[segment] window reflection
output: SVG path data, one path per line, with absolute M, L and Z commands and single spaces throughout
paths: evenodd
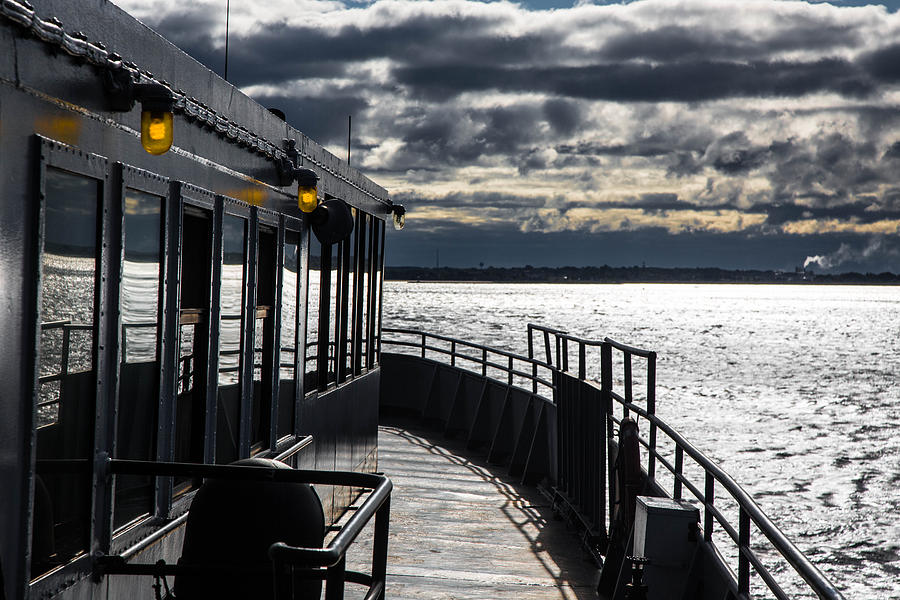
M 124 203 L 124 258 L 121 283 L 122 359 L 118 408 L 116 457 L 125 459 L 150 460 L 155 459 L 155 443 L 159 382 L 158 344 L 159 334 L 158 322 L 161 286 L 161 255 L 163 198 L 127 188 Z M 148 514 L 152 510 L 153 482 L 149 477 L 117 476 L 114 525 L 118 528 L 141 516 Z
M 345 252 L 349 253 L 349 260 L 347 264 L 347 272 L 343 274 L 344 298 L 340 300 L 341 328 L 341 335 L 342 347 L 340 348 L 341 380 L 345 380 L 352 372 L 353 350 L 356 335 L 355 328 L 355 315 L 356 298 L 355 289 L 355 277 L 357 261 L 357 237 L 359 233 L 358 228 L 357 211 L 354 207 L 350 209 L 355 221 L 354 232 L 343 244 L 345 248 Z
M 286 230 L 283 251 L 284 258 L 282 270 L 281 323 L 279 381 L 279 411 L 277 432 L 280 437 L 293 432 L 295 386 L 294 381 L 297 348 L 296 337 L 298 308 L 297 304 L 298 288 L 299 246 L 299 232 Z
M 247 223 L 245 219 L 231 215 L 225 215 L 223 222 L 223 259 L 221 275 L 220 305 L 219 358 L 216 463 L 228 463 L 238 459 L 239 452 L 241 389 L 241 349 L 243 322 L 242 311 L 244 296 L 244 272 Z
M 358 350 L 359 354 L 356 368 L 361 368 L 367 366 L 368 351 L 367 347 L 368 337 L 369 295 L 370 291 L 369 278 L 371 255 L 371 229 L 372 219 L 370 215 L 365 215 L 361 220 L 360 234 L 362 238 L 361 249 L 360 274 L 359 280 L 361 289 L 358 295 L 360 302 L 357 311 L 359 322 L 357 329 L 362 337 L 358 342 Z
M 330 257 L 327 268 L 323 266 L 325 276 L 328 280 L 327 287 L 323 285 L 323 292 L 328 295 L 320 299 L 321 312 L 328 318 L 322 322 L 326 328 L 325 332 L 320 332 L 319 362 L 320 376 L 319 387 L 336 382 L 337 360 L 336 346 L 338 332 L 341 325 L 340 312 L 340 282 L 339 268 L 341 260 L 341 244 L 333 244 L 323 249 L 323 253 Z M 324 367 L 324 377 L 322 372 Z
M 94 409 L 96 394 L 94 355 L 95 290 L 97 277 L 97 226 L 101 188 L 99 181 L 49 167 L 45 172 L 44 229 L 42 261 L 40 319 L 41 323 L 36 442 L 37 466 L 34 509 L 32 517 L 32 578 L 84 552 L 89 547 L 90 505 L 90 458 L 93 452 Z M 64 471 L 51 468 L 54 460 L 79 460 Z
M 223 224 L 223 258 L 220 301 L 221 311 L 220 336 L 219 386 L 226 386 L 238 384 L 240 380 L 240 348 L 242 328 L 242 311 L 244 284 L 244 266 L 246 227 L 246 220 L 226 214 Z
M 322 246 L 310 235 L 309 242 L 310 254 L 308 272 L 308 285 L 306 309 L 306 321 L 305 368 L 306 372 L 304 384 L 305 393 L 313 392 L 317 387 L 318 363 L 318 332 L 320 301 L 320 293 L 322 274 Z
M 256 310 L 254 328 L 253 375 L 251 427 L 251 455 L 267 447 L 270 436 L 273 390 L 275 338 L 274 317 L 277 251 L 277 239 L 276 230 L 262 225 L 258 232 L 258 248 L 256 278 Z
M 204 437 L 205 427 L 210 324 L 208 316 L 210 306 L 212 218 L 210 213 L 185 204 L 182 213 L 182 226 L 180 264 L 180 299 L 177 377 L 177 395 L 175 411 L 174 461 L 201 462 L 204 457 Z M 174 493 L 177 497 L 193 486 L 189 478 L 175 477 Z

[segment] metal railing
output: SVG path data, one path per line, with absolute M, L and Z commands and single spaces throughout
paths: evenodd
M 703 508 L 703 538 L 719 551 L 712 542 L 717 528 L 726 534 L 737 560 L 737 574 L 732 573 L 739 597 L 750 598 L 751 576 L 754 572 L 773 596 L 781 600 L 790 598 L 764 561 L 780 560 L 796 572 L 819 599 L 839 600 L 844 597 L 835 587 L 783 533 L 734 479 L 674 429 L 656 415 L 656 353 L 610 340 L 587 340 L 552 328 L 528 324 L 528 357 L 449 337 L 408 329 L 383 329 L 384 336 L 395 334 L 417 338 L 413 341 L 384 337 L 383 346 L 414 348 L 422 358 L 445 358 L 454 366 L 463 357 L 459 348 L 475 349 L 481 355 L 464 359 L 475 363 L 484 377 L 491 377 L 487 366 L 509 373 L 506 383 L 511 384 L 513 374 L 531 382 L 533 392 L 556 402 L 556 389 L 550 381 L 537 375 L 538 369 L 553 372 L 582 381 L 588 381 L 589 350 L 600 349 L 600 390 L 607 416 L 606 423 L 596 423 L 595 431 L 605 431 L 607 441 L 613 439 L 615 427 L 632 414 L 648 422 L 648 436 L 639 438 L 646 460 L 648 485 L 681 500 L 686 489 Z M 635 359 L 645 361 L 641 373 L 646 385 L 643 398 L 635 398 Z M 701 474 L 702 484 L 695 483 L 686 473 L 685 458 L 690 459 Z M 737 525 L 727 518 L 723 505 L 730 503 L 737 507 Z M 614 387 L 614 364 L 621 364 L 620 389 Z M 673 481 L 671 491 L 664 489 L 659 481 L 664 473 Z M 558 460 L 565 461 L 579 449 L 574 447 L 559 453 Z M 569 357 L 573 345 L 577 354 L 577 369 L 571 369 Z M 519 362 L 531 366 L 531 373 L 514 370 L 512 365 Z M 763 559 L 755 548 L 765 544 L 772 550 Z M 487 356 L 503 356 L 509 362 L 501 364 L 490 361 Z M 663 435 L 667 452 L 661 450 L 658 438 Z M 562 464 L 558 472 L 564 475 L 571 465 Z M 622 410 L 618 418 L 612 409 L 615 404 Z M 614 502 L 612 486 L 610 486 L 610 507 Z M 603 503 L 603 499 L 593 498 L 594 506 Z M 561 445 L 572 444 L 571 440 L 563 439 Z M 558 431 L 560 438 L 567 435 L 567 431 Z M 656 472 L 661 465 L 665 473 Z
M 448 359 L 450 365 L 503 382 L 511 387 L 517 383 L 526 384 L 537 395 L 539 389 L 550 399 L 554 390 L 552 365 L 542 361 L 484 345 L 412 329 L 394 328 L 382 328 L 381 346 L 388 346 L 410 350 L 423 358 L 439 357 Z M 386 338 L 390 333 L 404 337 L 400 339 Z M 494 375 L 502 373 L 501 378 Z

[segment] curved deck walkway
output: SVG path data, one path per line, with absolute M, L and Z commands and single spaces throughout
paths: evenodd
M 379 468 L 393 480 L 387 587 L 387 598 L 424 600 L 473 599 L 595 599 L 596 566 L 585 557 L 573 533 L 567 530 L 563 522 L 554 520 L 549 501 L 535 490 L 517 486 L 513 478 L 491 471 L 486 464 L 465 458 L 460 451 L 461 443 L 440 439 L 439 433 L 428 438 L 403 428 L 382 426 L 379 433 Z

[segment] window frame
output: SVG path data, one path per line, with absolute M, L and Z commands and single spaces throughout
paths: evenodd
M 42 287 L 44 276 L 43 264 L 46 221 L 46 184 L 48 167 L 98 181 L 98 196 L 93 308 L 94 323 L 91 354 L 94 374 L 94 428 L 92 432 L 93 459 L 98 452 L 109 451 L 113 433 L 109 424 L 113 420 L 105 399 L 116 375 L 110 373 L 109 319 L 110 298 L 115 297 L 118 303 L 117 290 L 112 290 L 110 257 L 115 255 L 116 249 L 107 246 L 114 219 L 111 209 L 113 190 L 110 180 L 109 162 L 105 157 L 36 135 L 38 158 L 38 195 L 32 256 L 37 272 L 37 280 L 34 291 L 31 329 L 34 333 L 35 346 L 34 371 L 32 375 L 31 424 L 28 453 L 31 467 L 25 475 L 28 495 L 21 521 L 26 529 L 25 544 L 26 584 L 31 594 L 42 594 L 56 588 L 59 582 L 91 569 L 91 553 L 94 548 L 108 548 L 109 540 L 108 524 L 103 520 L 111 501 L 111 494 L 102 474 L 97 471 L 94 460 L 90 460 L 89 472 L 92 493 L 89 508 L 88 547 L 67 562 L 35 577 L 31 570 L 37 447 L 37 411 L 40 393 Z
M 159 461 L 161 420 L 164 408 L 164 387 L 169 371 L 165 357 L 171 341 L 167 339 L 166 332 L 171 319 L 171 299 L 169 291 L 171 272 L 178 269 L 177 256 L 171 253 L 173 209 L 176 204 L 173 200 L 172 184 L 168 178 L 118 161 L 114 166 L 117 175 L 116 185 L 119 196 L 118 208 L 120 212 L 118 267 L 118 287 L 120 300 L 124 268 L 125 236 L 125 203 L 128 189 L 160 197 L 162 202 L 160 241 L 160 269 L 157 311 L 157 332 L 156 348 L 159 363 L 157 387 L 154 457 Z M 152 513 L 143 517 L 138 517 L 119 527 L 115 528 L 115 484 L 112 485 L 112 502 L 109 514 L 111 538 L 110 545 L 118 551 L 131 545 L 140 539 L 142 531 L 141 525 L 166 512 L 168 505 L 160 502 L 160 478 L 156 478 Z M 121 375 L 120 368 L 125 359 L 124 333 L 121 310 L 116 310 L 115 344 L 117 357 L 114 368 L 116 375 L 114 392 L 110 399 L 115 419 L 114 442 L 110 456 L 116 456 Z

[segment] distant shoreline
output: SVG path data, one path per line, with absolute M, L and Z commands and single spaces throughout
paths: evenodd
M 863 273 L 851 272 L 836 274 L 818 274 L 811 271 L 733 270 L 713 268 L 610 267 L 526 267 L 509 268 L 385 267 L 385 279 L 393 281 L 459 283 L 594 283 L 617 284 L 627 283 L 716 284 L 808 284 L 831 285 L 900 285 L 900 275 L 888 272 L 880 273 Z

